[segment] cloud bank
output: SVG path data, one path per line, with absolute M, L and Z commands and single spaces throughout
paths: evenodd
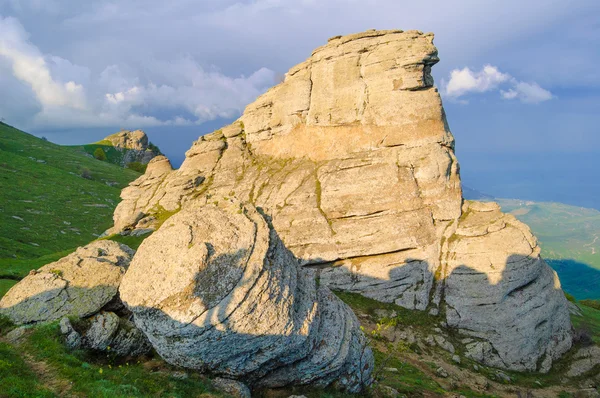
M 183 55 L 176 59 L 167 61 L 150 60 L 145 64 L 145 78 L 124 73 L 118 65 L 109 65 L 95 75 L 89 68 L 52 54 L 44 54 L 30 40 L 28 33 L 15 17 L 0 17 L 0 58 L 6 62 L 0 63 L 0 73 L 10 72 L 22 85 L 29 89 L 39 106 L 37 112 L 30 120 L 29 127 L 61 128 L 118 126 L 128 128 L 168 125 L 195 125 L 219 118 L 233 118 L 240 114 L 246 105 L 274 83 L 276 73 L 264 67 L 247 76 L 230 77 L 213 67 L 209 69 L 203 67 L 190 56 Z
M 551 92 L 541 87 L 535 81 L 531 83 L 520 81 L 508 74 L 500 72 L 497 67 L 490 65 L 486 65 L 478 72 L 474 72 L 470 68 L 466 67 L 462 69 L 455 69 L 450 72 L 450 77 L 447 83 L 443 82 L 443 93 L 448 97 L 456 99 L 460 98 L 472 93 L 483 93 L 493 91 L 499 91 L 502 98 L 508 100 L 517 99 L 524 103 L 538 103 L 552 99 L 554 97 Z M 500 88 L 504 86 L 509 88 L 505 89 Z

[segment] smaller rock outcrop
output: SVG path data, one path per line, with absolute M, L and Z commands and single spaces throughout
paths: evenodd
M 145 354 L 151 351 L 151 346 L 144 334 L 130 321 L 119 317 L 116 313 L 103 311 L 83 322 L 83 330 L 77 330 L 71 323 L 68 318 L 63 318 L 60 323 L 60 328 L 61 332 L 65 337 L 66 343 L 69 348 L 84 348 L 99 351 L 103 351 L 112 353 L 118 356 L 137 356 Z
M 370 383 L 374 357 L 352 311 L 327 288 L 316 281 L 316 270 L 301 268 L 298 261 L 284 245 L 264 217 L 251 205 L 228 200 L 223 203 L 192 206 L 169 218 L 161 228 L 143 242 L 121 284 L 120 293 L 122 300 L 133 313 L 136 325 L 145 333 L 156 350 L 163 358 L 174 365 L 211 372 L 217 375 L 242 381 L 253 387 L 277 387 L 302 384 L 325 386 L 332 384 L 347 391 L 357 392 Z
M 101 239 L 79 248 L 73 253 L 55 262 L 46 265 L 30 274 L 10 289 L 0 301 L 0 313 L 8 317 L 16 324 L 24 324 L 56 320 L 66 316 L 86 317 L 96 313 L 117 296 L 119 285 L 133 255 L 134 251 L 126 246 L 116 242 Z
M 123 167 L 132 162 L 138 162 L 143 164 L 147 164 L 155 157 L 161 154 L 159 149 L 148 141 L 149 140 L 145 132 L 141 130 L 137 130 L 131 131 L 127 130 L 123 130 L 119 132 L 106 137 L 100 143 L 108 143 L 116 149 L 123 153 L 123 158 L 121 162 Z
M 553 361 L 569 350 L 572 344 L 571 327 L 568 306 L 557 275 L 540 256 L 540 248 L 528 227 L 513 216 L 501 212 L 499 204 L 465 201 L 463 213 L 454 230 L 443 242 L 442 269 L 438 276 L 448 325 L 476 339 L 466 345 L 466 356 L 490 366 L 521 371 L 549 371 Z
M 569 377 L 578 377 L 590 371 L 595 367 L 600 365 L 600 346 L 589 346 L 584 348 L 579 349 L 574 356 L 574 360 L 566 374 Z

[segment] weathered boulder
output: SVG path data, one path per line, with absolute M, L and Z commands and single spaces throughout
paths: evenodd
M 70 349 L 83 348 L 98 351 L 102 351 L 109 352 L 118 356 L 137 356 L 149 353 L 152 347 L 143 333 L 130 321 L 120 317 L 114 312 L 103 311 L 81 322 L 78 330 L 73 326 L 68 318 L 62 318 L 60 322 L 60 330 L 65 339 L 66 344 Z
M 353 393 L 370 383 L 373 366 L 373 357 L 352 311 L 315 278 L 316 271 L 300 267 L 296 258 L 285 248 L 275 232 L 253 206 L 230 201 L 223 201 L 220 205 L 191 206 L 174 215 L 156 232 L 142 243 L 120 287 L 121 299 L 133 313 L 136 325 L 145 333 L 156 350 L 163 358 L 174 365 L 206 371 L 229 378 L 239 379 L 253 386 L 276 387 L 292 384 L 336 385 Z
M 513 216 L 502 213 L 496 203 L 465 202 L 462 216 L 448 239 L 444 242 L 441 271 L 438 275 L 448 326 L 457 328 L 463 333 L 481 339 L 467 345 L 467 356 L 491 366 L 520 370 L 535 370 L 548 371 L 553 361 L 568 350 L 572 345 L 571 326 L 567 302 L 556 273 L 540 258 L 540 249 L 529 228 Z
M 109 240 L 100 240 L 79 248 L 73 253 L 55 262 L 46 265 L 31 273 L 10 289 L 0 301 L 0 314 L 7 316 L 16 324 L 24 324 L 55 320 L 67 316 L 87 317 L 96 313 L 117 296 L 119 285 L 133 255 L 134 251 L 124 245 Z
M 219 378 L 219 377 L 212 380 L 213 386 L 219 390 L 226 393 L 234 398 L 251 398 L 251 392 L 249 388 L 244 384 L 238 381 L 229 379 Z
M 571 364 L 566 374 L 569 377 L 577 377 L 582 375 L 590 371 L 595 367 L 600 366 L 600 346 L 588 346 L 590 347 L 581 348 L 574 356 L 574 360 Z
M 143 164 L 149 163 L 152 159 L 160 154 L 157 148 L 150 145 L 149 140 L 144 131 L 140 130 L 131 131 L 127 130 L 123 130 L 121 131 L 106 137 L 100 143 L 106 142 L 123 153 L 123 157 L 120 164 L 125 167 L 128 163 L 135 162 L 139 162 Z
M 546 371 L 553 360 L 570 347 L 568 309 L 552 270 L 539 258 L 539 250 L 526 226 L 502 215 L 496 205 L 469 203 L 472 214 L 463 214 L 459 168 L 454 152 L 454 143 L 430 69 L 438 60 L 432 35 L 414 31 L 371 31 L 332 39 L 287 73 L 284 81 L 255 100 L 237 121 L 194 142 L 179 170 L 161 169 L 160 175 L 150 171 L 126 189 L 114 214 L 114 232 L 147 228 L 153 219 L 164 219 L 165 214 L 205 203 L 219 203 L 233 197 L 260 207 L 287 248 L 306 266 L 322 268 L 320 281 L 331 288 L 358 293 L 378 300 L 446 316 L 450 326 L 479 339 L 468 349 L 478 361 L 518 370 L 538 368 Z M 502 321 L 486 320 L 491 314 L 500 314 Z M 465 291 L 488 297 L 468 296 Z M 508 344 L 512 339 L 525 346 Z

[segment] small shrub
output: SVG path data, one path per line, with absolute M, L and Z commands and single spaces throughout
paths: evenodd
M 3 335 L 7 333 L 11 330 L 15 328 L 14 324 L 8 317 L 4 315 L 0 315 L 0 335 Z
M 52 269 L 50 272 L 55 275 L 59 277 L 62 277 L 63 276 L 63 272 L 60 270 L 56 269 Z
M 41 139 L 42 140 L 47 142 L 49 140 L 44 136 L 42 136 Z
M 107 159 L 106 154 L 102 148 L 98 147 L 99 148 L 96 148 L 93 154 L 94 157 L 98 160 L 103 161 Z
M 581 299 L 580 304 L 593 308 L 597 310 L 600 310 L 600 300 L 596 300 L 586 299 L 587 300 L 582 300 Z
M 92 175 L 90 170 L 86 168 L 83 168 L 81 171 L 81 177 L 86 178 L 84 179 L 92 180 Z
M 126 165 L 127 168 L 135 171 L 142 174 L 145 173 L 147 167 L 148 166 L 139 162 L 131 162 Z
M 593 345 L 593 337 L 592 333 L 585 323 L 574 329 L 573 340 L 575 344 L 580 344 L 585 347 Z
M 157 155 L 162 155 L 162 153 L 159 148 L 159 147 L 154 144 L 151 142 L 149 142 L 148 147 L 151 151 Z

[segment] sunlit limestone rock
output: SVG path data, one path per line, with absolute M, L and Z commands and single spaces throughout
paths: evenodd
M 220 205 L 191 206 L 172 217 L 156 232 L 142 243 L 120 287 L 121 299 L 134 314 L 135 323 L 147 336 L 158 353 L 170 363 L 244 381 L 252 386 L 271 387 L 302 384 L 325 386 L 332 384 L 351 392 L 357 392 L 370 383 L 373 366 L 373 357 L 353 312 L 314 277 L 316 271 L 300 267 L 297 260 L 283 245 L 276 233 L 252 206 L 222 201 Z
M 141 177 L 122 193 L 123 200 L 115 212 L 115 232 L 135 225 L 135 220 L 151 215 L 159 209 L 174 211 L 191 201 L 218 200 L 232 196 L 256 204 L 272 217 L 273 225 L 288 248 L 307 265 L 342 260 L 333 275 L 324 275 L 324 281 L 338 280 L 337 288 L 359 292 L 384 301 L 395 301 L 409 308 L 425 309 L 439 257 L 439 237 L 443 226 L 460 215 L 461 195 L 458 167 L 453 149 L 454 141 L 446 122 L 439 95 L 430 74 L 431 66 L 438 61 L 433 35 L 412 31 L 370 31 L 364 33 L 333 39 L 326 45 L 314 51 L 311 57 L 288 72 L 284 82 L 270 90 L 248 106 L 242 117 L 231 125 L 199 139 L 188 152 L 181 168 L 158 177 Z
M 529 228 L 513 216 L 502 213 L 498 205 L 494 203 L 465 202 L 463 213 L 454 232 L 445 243 L 440 284 L 448 324 L 477 339 L 467 345 L 467 356 L 491 366 L 526 371 L 535 370 L 548 371 L 553 361 L 568 350 L 572 345 L 571 326 L 567 302 L 556 273 L 540 258 L 540 249 Z
M 370 31 L 332 39 L 324 46 L 315 50 L 307 60 L 289 70 L 284 80 L 251 103 L 237 122 L 199 138 L 187 152 L 180 170 L 163 169 L 160 175 L 150 170 L 124 191 L 114 216 L 114 232 L 147 228 L 150 220 L 163 214 L 209 203 L 220 203 L 233 197 L 255 205 L 270 218 L 270 223 L 284 244 L 304 266 L 320 268 L 321 282 L 335 289 L 359 293 L 374 299 L 449 317 L 447 323 L 465 333 L 479 338 L 482 344 L 470 348 L 473 359 L 511 369 L 548 369 L 552 361 L 570 346 L 568 311 L 553 273 L 539 257 L 539 251 L 526 226 L 511 220 L 509 224 L 497 208 L 474 202 L 468 206 L 472 213 L 486 216 L 463 215 L 459 168 L 454 152 L 454 139 L 447 124 L 440 97 L 429 72 L 438 59 L 432 35 L 414 31 Z M 477 297 L 461 297 L 461 291 L 490 294 L 480 309 Z M 464 265 L 487 275 L 459 279 Z M 536 321 L 534 325 L 519 319 L 527 309 Z M 503 296 L 524 284 L 524 295 Z M 486 314 L 502 314 L 503 323 L 485 318 Z M 505 273 L 489 272 L 490 264 L 510 270 Z M 511 338 L 524 344 L 509 346 Z M 535 291 L 540 297 L 529 297 Z M 489 258 L 479 254 L 491 253 Z
M 159 149 L 151 145 L 147 136 L 144 131 L 140 130 L 128 131 L 130 130 L 122 130 L 103 139 L 99 144 L 108 144 L 122 153 L 121 165 L 124 166 L 132 162 L 138 162 L 144 164 L 149 163 L 152 159 L 160 154 Z
M 30 274 L 10 289 L 0 301 L 0 314 L 7 316 L 16 324 L 24 324 L 55 320 L 67 316 L 86 317 L 94 314 L 116 297 L 119 285 L 134 252 L 126 246 L 112 241 L 100 240 L 79 248 L 73 253 L 55 262 L 46 265 Z

